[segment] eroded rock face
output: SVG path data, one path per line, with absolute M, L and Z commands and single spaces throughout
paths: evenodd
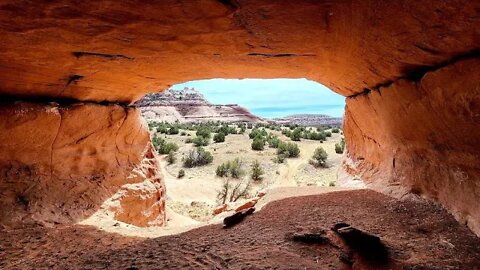
M 446 206 L 461 222 L 466 224 L 475 232 L 480 235 L 480 153 L 480 59 L 474 58 L 469 60 L 463 60 L 427 73 L 417 81 L 401 80 L 372 92 L 347 99 L 347 110 L 344 124 L 348 153 L 342 167 L 352 175 L 359 175 L 370 187 L 400 197 L 408 193 L 421 194 Z
M 53 223 L 76 222 L 95 212 L 105 200 L 125 185 L 148 181 L 157 189 L 155 198 L 145 202 L 136 208 L 148 208 L 155 204 L 162 204 L 163 182 L 155 166 L 146 167 L 146 163 L 156 163 L 155 155 L 150 142 L 150 137 L 145 123 L 140 120 L 138 109 L 115 105 L 77 104 L 61 106 L 54 104 L 38 104 L 18 102 L 0 105 L 0 183 L 0 222 L 4 223 L 15 222 L 27 219 Z M 160 209 L 154 212 L 159 225 L 164 221 L 164 210 Z
M 458 0 L 437 1 L 433 0 L 417 1 L 408 0 L 388 1 L 369 0 L 357 1 L 265 0 L 244 0 L 226 1 L 210 0 L 118 1 L 114 0 L 86 1 L 33 1 L 5 0 L 0 4 L 0 35 L 2 39 L 0 50 L 0 93 L 10 95 L 64 97 L 80 100 L 131 102 L 140 98 L 144 93 L 162 90 L 175 83 L 207 78 L 307 78 L 321 82 L 335 91 L 347 96 L 409 74 L 419 67 L 433 65 L 476 49 L 480 43 L 478 1 Z

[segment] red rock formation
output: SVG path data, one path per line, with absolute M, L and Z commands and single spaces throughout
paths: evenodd
M 146 125 L 140 120 L 138 109 L 126 108 L 116 105 L 76 104 L 64 106 L 27 103 L 19 103 L 3 104 L 0 108 L 0 193 L 0 223 L 11 222 L 27 219 L 49 222 L 67 222 L 78 221 L 93 213 L 103 202 L 123 185 L 149 181 L 158 191 L 153 199 L 135 207 L 140 208 L 148 208 L 159 202 L 162 204 L 164 187 L 157 168 L 155 156 Z M 160 209 L 155 212 L 160 224 L 164 222 L 164 210 Z M 146 162 L 155 164 L 146 168 Z
M 362 1 L 258 0 L 235 0 L 231 5 L 215 0 L 182 1 L 172 0 L 150 2 L 141 0 L 125 1 L 110 0 L 75 2 L 70 0 L 48 1 L 34 1 L 4 0 L 0 5 L 0 34 L 2 41 L 0 52 L 0 93 L 9 95 L 65 97 L 81 100 L 130 102 L 139 99 L 144 93 L 162 90 L 175 83 L 204 78 L 276 78 L 281 77 L 306 78 L 321 82 L 335 91 L 347 96 L 401 77 L 418 67 L 434 65 L 457 55 L 477 49 L 480 42 L 478 1 L 457 0 L 437 1 L 432 0 L 418 1 L 407 0 L 391 1 L 366 0 Z
M 239 78 L 303 77 L 321 82 L 349 98 L 345 124 L 345 132 L 350 160 L 344 165 L 348 171 L 358 174 L 372 186 L 395 193 L 410 191 L 424 194 L 440 202 L 479 234 L 480 220 L 477 206 L 480 199 L 479 191 L 478 90 L 478 60 L 457 61 L 477 57 L 480 41 L 480 2 L 463 0 L 388 1 L 368 0 L 363 1 L 255 0 L 218 1 L 210 0 L 184 1 L 173 0 L 157 1 L 33 1 L 4 0 L 0 5 L 0 94 L 12 96 L 44 97 L 48 100 L 62 97 L 83 101 L 134 102 L 145 93 L 163 89 L 174 83 L 214 77 Z M 0 148 L 2 200 L 1 206 L 2 220 L 18 216 L 16 209 L 52 220 L 76 220 L 98 208 L 98 203 L 130 180 L 125 180 L 135 166 L 139 166 L 149 146 L 148 138 L 137 117 L 127 117 L 121 126 L 126 111 L 118 106 L 89 105 L 65 107 L 34 105 L 8 105 L 1 108 Z
M 348 152 L 347 159 L 342 165 L 348 173 L 360 176 L 370 187 L 401 197 L 407 193 L 422 194 L 445 205 L 461 222 L 467 224 L 475 233 L 480 234 L 480 210 L 479 206 L 480 190 L 480 149 L 479 145 L 480 131 L 480 60 L 474 59 L 458 62 L 427 73 L 418 81 L 402 80 L 368 93 L 347 99 L 347 108 L 344 126 Z

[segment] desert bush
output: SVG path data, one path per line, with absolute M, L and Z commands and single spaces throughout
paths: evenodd
M 333 181 L 329 183 L 329 185 L 330 187 L 334 187 L 336 185 L 335 182 L 334 183 Z
M 335 152 L 338 154 L 343 154 L 343 150 L 341 145 L 339 144 L 341 143 L 336 143 L 335 146 Z
M 264 146 L 265 144 L 264 140 L 260 137 L 256 137 L 252 142 L 251 146 L 252 150 L 259 151 L 260 151 L 264 150 Z
M 258 160 L 256 160 L 252 163 L 251 170 L 251 176 L 252 180 L 258 181 L 262 179 L 263 177 L 264 172 L 262 168 L 260 162 L 259 164 Z
M 339 133 L 340 132 L 339 128 L 332 128 L 331 132 L 334 133 Z
M 200 127 L 196 132 L 196 136 L 199 137 L 203 137 L 209 139 L 211 136 L 211 132 L 210 128 L 206 127 Z
M 192 139 L 192 143 L 197 147 L 203 146 L 207 146 L 209 143 L 209 139 L 205 137 L 201 136 L 198 136 Z
M 321 132 L 313 132 L 309 134 L 309 138 L 312 140 L 324 141 L 326 138 L 326 136 L 324 132 L 323 131 Z
M 167 154 L 171 152 L 172 151 L 174 152 L 178 150 L 178 145 L 174 143 L 170 142 L 168 142 L 164 139 L 157 136 L 153 136 L 155 137 L 152 140 L 152 144 L 159 154 Z
M 292 135 L 292 131 L 288 129 L 283 129 L 282 132 L 282 134 L 288 137 L 291 137 Z
M 179 128 L 175 126 L 172 126 L 172 127 L 168 129 L 168 134 L 172 135 L 179 134 Z
M 168 154 L 167 159 L 168 164 L 172 164 L 175 163 L 176 159 L 174 151 L 170 151 Z
M 178 178 L 183 178 L 185 175 L 185 170 L 184 169 L 180 169 L 178 173 L 177 179 Z
M 194 167 L 207 165 L 213 161 L 213 157 L 211 153 L 207 151 L 202 147 L 199 147 L 194 150 L 192 150 L 188 153 L 187 157 L 184 157 L 183 162 L 183 166 L 187 168 L 191 168 Z
M 222 132 L 218 133 L 216 133 L 213 138 L 214 142 L 219 143 L 221 142 L 225 142 L 225 134 Z
M 345 146 L 345 141 L 343 137 L 340 142 L 341 143 L 336 143 L 335 146 L 335 152 L 338 154 L 343 154 Z
M 168 128 L 162 125 L 163 126 L 159 126 L 157 129 L 157 132 L 162 134 L 166 134 L 168 132 Z
M 298 157 L 300 150 L 297 144 L 288 142 L 288 143 L 281 142 L 278 147 L 277 150 L 277 156 L 279 155 L 283 155 L 287 158 Z
M 245 172 L 244 171 L 242 167 L 243 167 L 243 163 L 242 162 L 239 158 L 235 158 L 234 160 L 228 161 L 218 166 L 216 170 L 216 175 L 220 177 L 227 177 L 229 176 L 233 178 L 237 178 L 237 179 L 243 176 Z
M 188 134 L 184 131 L 181 131 L 180 134 L 180 136 L 185 136 Z
M 228 176 L 228 172 L 229 170 L 228 165 L 227 163 L 223 163 L 217 167 L 216 170 L 216 175 L 219 177 L 224 177 Z
M 325 134 L 326 137 L 331 137 L 332 135 L 333 134 L 329 131 L 326 131 Z
M 273 136 L 268 139 L 268 143 L 271 148 L 278 148 L 279 145 L 281 141 L 280 140 L 277 136 Z
M 284 163 L 286 158 L 287 158 L 286 154 L 278 154 L 271 160 L 274 162 L 280 164 Z
M 302 130 L 299 128 L 294 128 L 296 129 L 292 132 L 290 137 L 292 141 L 300 141 L 300 140 L 302 136 Z
M 316 167 L 326 167 L 326 161 L 328 156 L 326 152 L 322 147 L 317 147 L 319 148 L 316 148 L 311 160 L 310 159 L 310 164 L 314 165 Z

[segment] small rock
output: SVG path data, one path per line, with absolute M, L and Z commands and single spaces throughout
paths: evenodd
M 218 207 L 213 210 L 213 215 L 217 215 L 227 210 L 228 205 L 226 204 L 224 204 Z
M 228 228 L 239 223 L 245 219 L 245 217 L 251 214 L 256 210 L 254 209 L 256 208 L 252 207 L 242 212 L 238 212 L 232 215 L 225 218 L 223 222 L 224 226 L 224 228 Z
M 321 233 L 297 233 L 293 234 L 292 239 L 292 240 L 296 242 L 300 242 L 310 244 L 321 244 L 329 242 L 329 240 L 325 235 L 323 232 Z
M 239 212 L 244 210 L 247 209 L 251 208 L 256 205 L 258 199 L 256 198 L 251 200 L 250 200 L 236 208 L 235 211 L 235 212 Z

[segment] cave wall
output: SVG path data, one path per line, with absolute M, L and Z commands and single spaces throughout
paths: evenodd
M 475 232 L 480 235 L 480 93 L 480 60 L 476 57 L 459 61 L 426 73 L 416 80 L 401 79 L 389 85 L 347 99 L 344 128 L 348 151 L 342 165 L 344 172 L 359 177 L 370 187 L 397 197 L 401 197 L 416 194 L 424 196 L 443 205 L 460 221 L 466 224 Z M 347 179 L 343 184 L 349 184 Z
M 121 209 L 122 203 L 144 197 L 151 203 L 146 212 L 161 213 L 164 188 L 159 174 L 146 168 L 155 164 L 147 133 L 133 108 L 126 109 L 112 103 L 130 104 L 149 92 L 162 90 L 173 84 L 190 80 L 219 77 L 228 78 L 306 78 L 320 82 L 348 98 L 345 127 L 348 149 L 343 171 L 360 177 L 371 187 L 399 196 L 411 192 L 422 194 L 441 203 L 477 232 L 479 216 L 474 207 L 480 200 L 478 189 L 478 85 L 477 60 L 465 61 L 471 56 L 478 55 L 480 40 L 480 2 L 467 0 L 383 1 L 240 0 L 230 1 L 207 0 L 123 1 L 106 0 L 92 1 L 55 0 L 51 1 L 3 0 L 0 6 L 0 98 L 29 99 L 37 104 L 2 104 L 0 110 L 0 154 L 1 220 L 12 220 L 32 216 L 57 222 L 78 220 L 99 208 L 106 199 L 118 201 L 116 215 L 123 220 L 139 219 L 140 224 L 161 223 L 153 220 L 154 216 L 135 218 L 135 207 Z M 156 183 L 145 190 L 158 190 L 158 197 L 152 193 L 125 191 L 126 185 L 135 185 L 146 181 Z M 59 99 L 98 103 L 62 106 L 40 103 Z
M 87 103 L 81 103 L 65 105 L 18 102 L 10 102 L 0 105 L 0 184 L 0 223 L 8 223 L 28 220 L 50 223 L 67 223 L 79 221 L 97 211 L 104 201 L 121 189 L 128 189 L 128 184 L 147 182 L 155 188 L 146 193 L 153 193 L 154 200 L 142 203 L 138 208 L 148 208 L 155 204 L 163 205 L 164 184 L 157 168 L 156 154 L 151 145 L 149 132 L 137 109 L 115 105 L 103 105 Z M 159 208 L 146 220 L 156 220 L 157 225 L 163 224 L 165 217 L 164 208 Z M 130 212 L 138 210 L 121 207 L 115 211 L 122 221 L 129 221 Z M 133 199 L 136 194 L 131 194 L 128 198 Z

